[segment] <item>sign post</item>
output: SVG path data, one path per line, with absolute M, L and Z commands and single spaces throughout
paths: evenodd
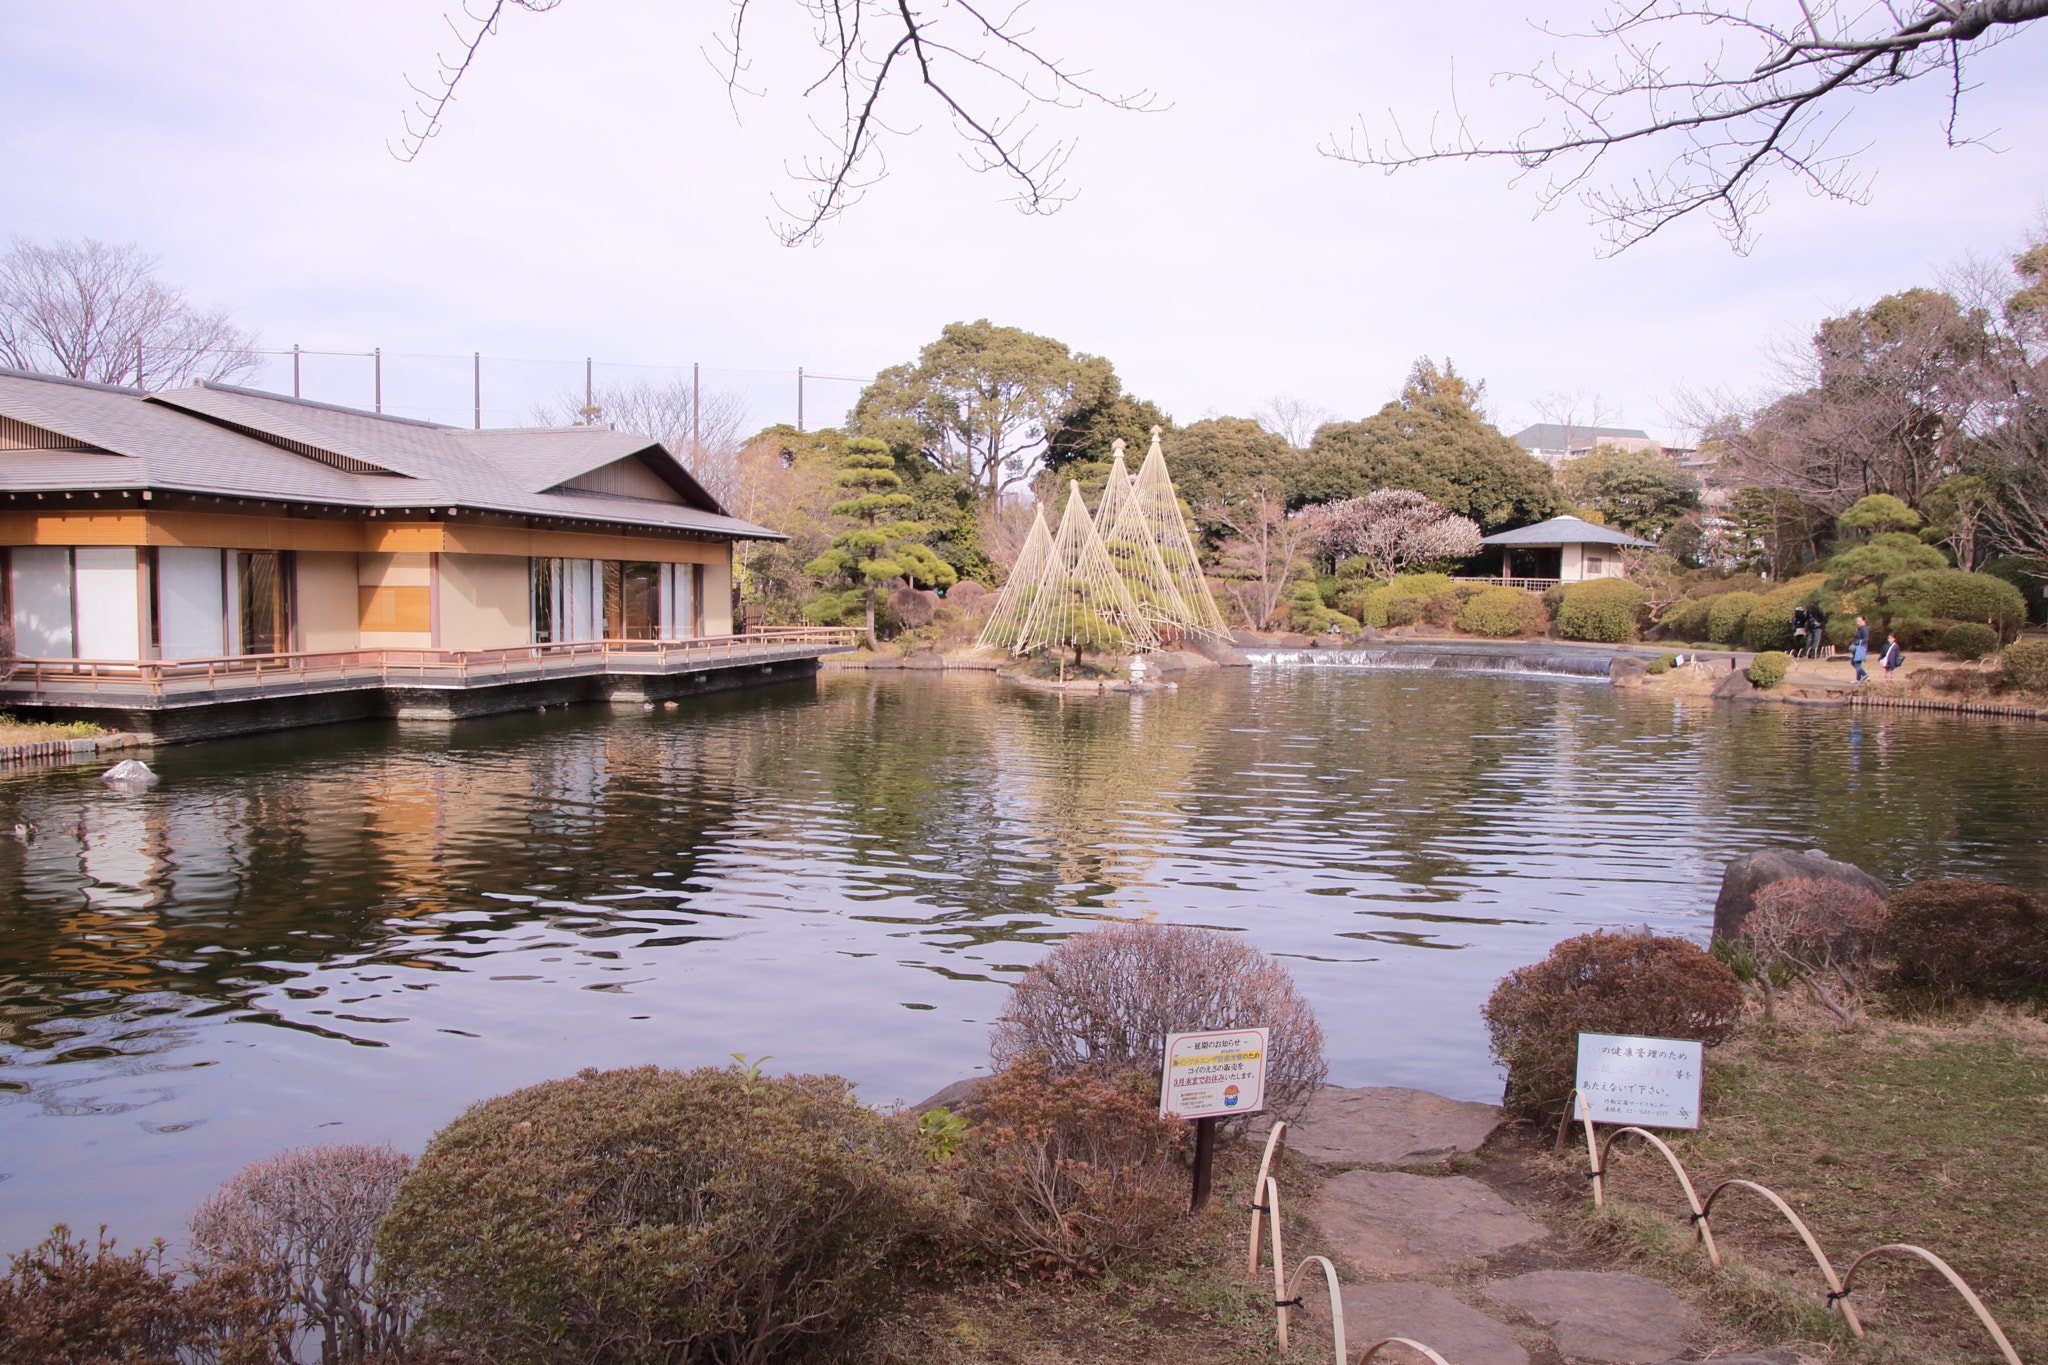
M 1197 1125 L 1191 1212 L 1204 1208 L 1210 1195 L 1216 1120 L 1262 1111 L 1270 1028 L 1254 1028 L 1171 1033 L 1167 1035 L 1160 1107 L 1162 1117 L 1194 1120 Z
M 1665 1128 L 1698 1129 L 1701 1100 L 1703 1045 L 1700 1041 L 1582 1033 L 1578 1035 L 1576 1085 L 1585 1107 L 1572 1118 L 1590 1118 L 1593 1122 Z

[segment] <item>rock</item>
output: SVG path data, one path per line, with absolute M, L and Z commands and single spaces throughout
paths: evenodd
M 1640 658 L 1632 655 L 1617 654 L 1610 659 L 1609 668 L 1610 681 L 1615 686 L 1641 686 L 1647 673 L 1646 662 Z
M 1188 666 L 1184 658 L 1177 651 L 1160 651 L 1145 656 L 1146 672 L 1150 674 L 1166 674 L 1184 671 Z
M 1635 1274 L 1552 1270 L 1531 1272 L 1489 1285 L 1482 1293 L 1489 1300 L 1515 1308 L 1550 1331 L 1559 1350 L 1564 1356 L 1618 1365 L 1647 1365 L 1672 1358 L 1683 1346 L 1683 1333 L 1693 1317 L 1690 1306 L 1654 1281 Z
M 1548 1236 L 1548 1230 L 1523 1216 L 1491 1189 L 1470 1178 L 1350 1171 L 1329 1179 L 1308 1206 L 1305 1217 L 1319 1229 L 1321 1245 L 1366 1273 L 1381 1275 L 1432 1273 Z
M 920 652 L 904 660 L 902 666 L 909 670 L 943 670 L 946 666 L 945 661 L 933 652 Z
M 1800 1357 L 1796 1352 L 1788 1350 L 1772 1350 L 1761 1353 L 1714 1357 L 1704 1361 L 1694 1362 L 1676 1359 L 1660 1363 L 1660 1365 L 1800 1365 Z
M 1277 643 L 1280 648 L 1306 648 L 1310 646 L 1310 638 L 1304 634 L 1296 633 L 1285 633 L 1279 636 Z
M 1713 937 L 1732 939 L 1753 907 L 1756 893 L 1776 881 L 1794 878 L 1839 881 L 1868 890 L 1882 899 L 1889 894 L 1883 882 L 1852 864 L 1833 860 L 1818 849 L 1802 853 L 1780 848 L 1768 848 L 1734 858 L 1727 863 L 1715 907 Z
M 155 785 L 160 780 L 145 763 L 139 760 L 129 759 L 114 765 L 102 774 L 102 781 L 111 784 L 133 786 Z
M 952 1110 L 972 1101 L 986 1083 L 987 1077 L 969 1077 L 950 1084 L 912 1107 L 910 1111 L 921 1114 L 942 1107 Z
M 1502 1119 L 1498 1106 L 1453 1100 L 1426 1091 L 1399 1087 L 1324 1087 L 1312 1097 L 1299 1123 L 1290 1124 L 1284 1139 L 1290 1151 L 1311 1161 L 1387 1165 L 1411 1165 L 1444 1160 L 1457 1153 L 1476 1151 Z
M 1230 635 L 1231 643 L 1240 648 L 1257 648 L 1261 649 L 1270 647 L 1271 642 L 1257 633 L 1245 631 L 1233 631 Z
M 1738 700 L 1750 697 L 1756 690 L 1742 670 L 1730 671 L 1712 690 L 1711 696 L 1718 700 Z
M 1320 649 L 1343 649 L 1349 647 L 1349 643 L 1343 635 L 1335 633 L 1327 633 L 1314 636 L 1311 642 L 1312 647 Z
M 1215 668 L 1217 665 L 1203 654 L 1190 650 L 1185 649 L 1171 652 L 1178 661 L 1181 669 L 1191 671 L 1201 671 Z
M 1204 636 L 1192 636 L 1185 642 L 1188 647 L 1219 667 L 1248 667 L 1251 661 L 1237 649 L 1219 640 Z
M 901 669 L 904 665 L 904 660 L 899 656 L 891 656 L 877 655 L 866 661 L 865 667 L 871 670 L 890 669 Z
M 1364 625 L 1360 627 L 1359 639 L 1361 643 L 1375 643 L 1382 642 L 1389 637 L 1380 630 L 1369 625 Z
M 1348 1285 L 1342 1289 L 1348 1347 L 1360 1353 L 1373 1343 L 1395 1335 L 1423 1342 L 1457 1365 L 1527 1365 L 1529 1358 L 1506 1325 L 1463 1304 L 1445 1290 L 1424 1283 L 1390 1282 L 1367 1285 Z

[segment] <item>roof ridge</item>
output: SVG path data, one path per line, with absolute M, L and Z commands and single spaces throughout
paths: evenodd
M 14 367 L 0 366 L 0 377 L 8 377 L 28 379 L 127 395 L 146 396 L 145 391 L 133 386 L 114 385 Z
M 463 429 L 421 419 L 412 419 L 385 413 L 279 394 L 268 391 L 212 381 L 198 380 L 192 386 L 211 390 L 267 400 L 325 411 L 370 418 L 381 421 L 443 431 L 459 432 Z

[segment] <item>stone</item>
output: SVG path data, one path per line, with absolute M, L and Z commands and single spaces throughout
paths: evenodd
M 1378 1165 L 1413 1165 L 1443 1161 L 1459 1153 L 1476 1151 L 1502 1120 L 1502 1111 L 1495 1105 L 1452 1100 L 1426 1091 L 1399 1087 L 1323 1087 L 1311 1098 L 1300 1120 L 1289 1125 L 1284 1139 L 1288 1150 L 1311 1161 Z
M 1236 648 L 1219 640 L 1204 636 L 1195 636 L 1186 641 L 1188 647 L 1219 667 L 1249 667 L 1251 661 Z
M 1233 631 L 1230 637 L 1232 643 L 1239 648 L 1252 648 L 1261 649 L 1270 647 L 1271 642 L 1256 633 L 1245 631 Z
M 1675 1359 L 1660 1363 L 1660 1365 L 1801 1365 L 1801 1359 L 1796 1352 L 1788 1350 L 1772 1350 L 1759 1353 L 1719 1356 L 1697 1362 Z
M 1173 651 L 1161 651 L 1144 656 L 1148 673 L 1159 674 L 1176 673 L 1185 670 L 1188 666 L 1185 659 L 1180 653 Z
M 1531 1272 L 1489 1285 L 1482 1291 L 1487 1299 L 1514 1308 L 1549 1330 L 1560 1352 L 1566 1356 L 1614 1365 L 1646 1365 L 1671 1359 L 1683 1347 L 1683 1332 L 1692 1320 L 1691 1306 L 1651 1279 L 1628 1273 L 1549 1270 Z
M 930 652 L 921 652 L 904 659 L 903 668 L 911 670 L 943 670 L 946 666 L 945 661 L 937 654 Z
M 1732 671 L 1720 680 L 1712 690 L 1711 695 L 1715 700 L 1739 700 L 1749 698 L 1756 690 L 1743 671 L 1738 669 Z
M 1310 639 L 1307 635 L 1298 633 L 1283 633 L 1278 639 L 1278 646 L 1284 648 L 1306 648 L 1310 646 Z
M 1377 628 L 1367 625 L 1362 625 L 1359 632 L 1359 639 L 1361 643 L 1375 643 L 1382 642 L 1388 638 L 1384 632 Z
M 1611 683 L 1616 687 L 1641 686 L 1647 673 L 1646 662 L 1640 658 L 1632 655 L 1617 654 L 1610 659 L 1608 671 Z
M 1727 862 L 1715 907 L 1713 937 L 1733 938 L 1754 906 L 1754 899 L 1758 891 L 1777 881 L 1794 878 L 1837 881 L 1868 890 L 1880 898 L 1888 897 L 1888 890 L 1880 880 L 1852 864 L 1833 860 L 1820 850 L 1810 850 L 1803 853 L 1781 848 L 1767 848 L 1737 857 Z
M 1180 669 L 1187 671 L 1200 671 L 1214 669 L 1217 665 L 1203 654 L 1190 650 L 1184 649 L 1176 651 L 1168 651 L 1157 657 L 1165 657 L 1169 655 L 1177 661 Z
M 128 759 L 114 765 L 102 774 L 101 780 L 110 784 L 130 786 L 146 786 L 156 784 L 159 780 L 149 767 L 140 760 Z
M 871 670 L 898 669 L 904 667 L 904 660 L 899 656 L 891 656 L 877 655 L 866 661 L 866 667 Z
M 1346 1285 L 1342 1290 L 1348 1349 L 1360 1354 L 1372 1344 L 1389 1337 L 1405 1337 L 1422 1342 L 1456 1365 L 1527 1365 L 1529 1358 L 1506 1325 L 1460 1302 L 1447 1291 L 1431 1285 L 1411 1282 L 1387 1282 L 1368 1285 Z
M 1313 648 L 1324 649 L 1343 649 L 1349 647 L 1349 643 L 1343 635 L 1338 633 L 1326 633 L 1314 636 L 1311 643 Z
M 920 1114 L 942 1107 L 952 1111 L 972 1101 L 986 1083 L 987 1077 L 969 1077 L 950 1084 L 912 1107 L 910 1111 Z
M 1304 1215 L 1320 1232 L 1320 1247 L 1363 1271 L 1375 1275 L 1404 1275 L 1437 1272 L 1548 1236 L 1548 1230 L 1522 1215 L 1491 1189 L 1471 1178 L 1351 1171 L 1330 1178 L 1308 1205 Z

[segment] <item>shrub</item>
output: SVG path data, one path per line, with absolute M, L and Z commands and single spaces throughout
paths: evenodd
M 1311 1007 L 1297 991 L 1285 967 L 1234 936 L 1207 929 L 1153 924 L 1112 925 L 1074 936 L 1053 949 L 1019 980 L 996 1026 L 991 1055 L 1003 1067 L 1039 1056 L 1061 1075 L 1092 1066 L 1133 1069 L 1150 1077 L 1156 1097 L 1168 1032 L 1270 1026 L 1265 1108 L 1283 1119 L 1295 1119 L 1327 1075 L 1322 1034 Z
M 1660 675 L 1668 673 L 1674 665 L 1676 655 L 1667 653 L 1655 659 L 1648 662 L 1645 666 L 1647 674 Z
M 1789 958 L 1806 967 L 1867 959 L 1885 917 L 1885 900 L 1867 887 L 1824 878 L 1787 878 L 1767 885 L 1755 893 L 1752 911 L 1742 919 L 1739 936 L 1756 961 L 1766 963 Z
M 1964 661 L 1982 659 L 1997 651 L 1999 642 L 1998 632 L 1991 627 L 1973 622 L 1959 622 L 1948 627 L 1941 637 L 1940 648 L 1951 658 Z
M 1458 629 L 1495 638 L 1542 634 L 1550 621 L 1539 597 L 1524 590 L 1501 586 L 1489 586 L 1465 600 L 1455 619 Z
M 1453 581 L 1444 574 L 1398 575 L 1387 583 L 1369 583 L 1362 589 L 1340 593 L 1340 602 L 1360 623 L 1382 629 L 1414 624 L 1432 618 L 1432 603 L 1441 598 L 1455 598 Z M 1450 618 L 1444 614 L 1437 624 L 1447 624 Z
M 1750 648 L 1758 650 L 1791 650 L 1795 644 L 1792 621 L 1792 612 L 1825 585 L 1826 575 L 1810 574 L 1783 583 L 1761 596 L 1749 613 L 1744 626 L 1743 640 Z
M 1543 962 L 1511 972 L 1495 988 L 1484 1009 L 1495 1059 L 1508 1067 L 1504 1105 L 1528 1117 L 1555 1119 L 1569 1101 L 1576 1073 L 1577 1035 L 1580 1031 L 1699 1040 L 1714 1047 L 1731 1035 L 1741 1014 L 1742 990 L 1733 970 L 1689 942 L 1675 938 L 1597 933 L 1561 942 Z
M 2009 645 L 2002 653 L 1996 679 L 2000 687 L 2035 692 L 2048 692 L 2048 640 L 2023 640 Z
M 1179 1155 L 1189 1127 L 1183 1122 L 1159 1117 L 1157 1079 L 1136 1071 L 1089 1067 L 1059 1075 L 1042 1056 L 1013 1062 L 982 1085 L 962 1112 L 971 1121 L 960 1147 L 962 1184 L 971 1201 L 970 1237 L 979 1250 L 1003 1260 L 1031 1262 L 1042 1268 L 1101 1273 L 1125 1258 L 1151 1250 L 1183 1216 L 1187 1200 Z
M 2048 991 L 2048 910 L 2031 897 L 2011 887 L 1984 880 L 1953 878 L 1924 881 L 1902 888 L 1890 897 L 1878 945 L 1893 962 L 1891 984 L 1910 992 L 1928 992 L 1951 997 L 1968 995 L 1995 998 L 2038 996 Z
M 204 1202 L 191 1218 L 191 1241 L 201 1267 L 213 1271 L 245 1266 L 257 1276 L 262 1294 L 279 1306 L 289 1333 L 317 1332 L 324 1362 L 354 1362 L 403 1347 L 412 1316 L 404 1299 L 374 1275 L 374 1237 L 412 1163 L 391 1147 L 346 1145 L 305 1147 L 250 1165 Z
M 1320 633 L 1333 630 L 1356 630 L 1357 622 L 1350 617 L 1325 607 L 1317 582 L 1305 579 L 1296 582 L 1289 594 L 1286 604 L 1288 625 L 1290 629 L 1306 633 Z
M 1708 616 L 1714 598 L 1693 598 L 1670 604 L 1664 610 L 1659 620 L 1673 638 L 1686 641 L 1694 641 L 1707 638 Z
M 2008 556 L 1992 560 L 1982 566 L 1980 572 L 2001 578 L 2019 590 L 2028 608 L 2029 619 L 2037 623 L 2042 621 L 2048 596 L 2048 561 L 2023 557 Z
M 1747 676 L 1752 684 L 1760 689 L 1772 689 L 1783 683 L 1788 673 L 1791 660 L 1789 655 L 1780 651 L 1767 651 L 1756 655 L 1747 671 Z
M 946 1184 L 932 1173 L 916 1130 L 858 1104 L 845 1081 L 831 1076 L 762 1077 L 758 1068 L 725 1067 L 679 1072 L 648 1066 L 548 1082 L 476 1104 L 434 1137 L 378 1233 L 377 1252 L 392 1273 L 422 1292 L 431 1328 L 461 1350 L 492 1362 L 590 1362 L 595 1365 L 844 1358 L 844 1334 L 888 1301 L 892 1283 L 889 1260 L 911 1235 L 936 1225 L 950 1207 Z
M 936 592 L 899 586 L 889 597 L 891 613 L 900 627 L 914 630 L 930 624 L 934 618 L 939 600 Z
M 2026 621 L 2027 603 L 2019 589 L 2003 578 L 1985 573 L 1970 573 L 1952 568 L 1919 573 L 1895 586 L 1888 585 L 1888 599 L 1914 607 L 1907 615 L 1988 624 L 1998 631 L 2001 639 L 2013 639 Z
M 1708 629 L 1707 638 L 1718 644 L 1734 646 L 1741 641 L 1751 613 L 1763 599 L 1757 594 L 1745 590 L 1718 595 L 1710 600 L 1707 625 Z
M 180 1286 L 177 1273 L 165 1267 L 162 1243 L 121 1254 L 101 1227 L 96 1245 L 72 1240 L 69 1227 L 58 1224 L 38 1247 L 10 1256 L 7 1275 L 0 1279 L 0 1339 L 9 1365 L 180 1365 L 182 1360 L 209 1359 L 224 1365 L 270 1365 L 285 1341 L 272 1327 L 275 1305 L 258 1295 L 240 1266 L 216 1270 Z
M 1638 617 L 1649 596 L 1647 590 L 1621 579 L 1596 579 L 1567 586 L 1557 618 L 1561 635 L 1571 639 L 1616 643 L 1632 639 L 1638 627 Z

